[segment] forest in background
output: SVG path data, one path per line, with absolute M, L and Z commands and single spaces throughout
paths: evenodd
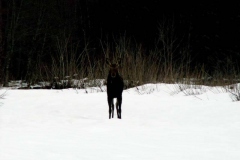
M 107 67 L 104 59 L 108 57 L 113 60 L 121 56 L 122 60 L 120 71 L 124 78 L 141 83 L 152 82 L 174 82 L 184 78 L 194 78 L 201 79 L 201 83 L 205 83 L 210 79 L 217 79 L 222 82 L 227 78 L 232 82 L 239 79 L 239 71 L 240 45 L 240 2 L 229 3 L 215 2 L 164 2 L 153 0 L 145 1 L 105 0 L 11 0 L 0 0 L 0 83 L 7 87 L 9 80 L 26 80 L 30 85 L 42 81 L 52 81 L 56 77 L 63 79 L 70 77 L 79 79 L 87 77 L 91 79 L 105 78 L 107 74 Z

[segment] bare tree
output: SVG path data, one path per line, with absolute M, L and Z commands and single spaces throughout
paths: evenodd
M 3 66 L 5 54 L 4 51 L 4 28 L 5 26 L 3 20 L 3 16 L 6 12 L 7 13 L 8 10 L 5 8 L 3 6 L 2 0 L 0 0 L 0 82 L 4 81 L 3 80 L 2 77 L 4 77 L 3 72 L 3 68 L 4 68 Z
M 9 13 L 10 18 L 7 25 L 8 25 L 8 28 L 6 40 L 7 45 L 6 50 L 6 57 L 4 57 L 5 59 L 5 67 L 4 65 L 5 73 L 4 86 L 8 86 L 8 84 L 10 73 L 10 68 L 12 59 L 14 54 L 14 50 L 16 49 L 15 43 L 17 38 L 16 35 L 17 29 L 19 25 L 20 15 L 21 8 L 22 4 L 22 0 L 21 1 L 17 1 L 19 2 L 18 5 L 19 5 L 18 7 L 15 0 L 12 0 L 9 2 L 11 6 L 11 10 Z

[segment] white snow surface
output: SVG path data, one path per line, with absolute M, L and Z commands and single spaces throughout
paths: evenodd
M 106 92 L 101 92 L 96 88 L 89 88 L 87 94 L 85 89 L 43 90 L 20 90 L 8 89 L 3 99 L 0 99 L 0 160 L 240 160 L 240 101 L 233 102 L 228 93 L 224 92 L 217 88 L 203 87 L 203 91 L 196 95 L 187 95 L 179 91 L 177 91 L 173 84 L 148 84 L 143 86 L 126 90 L 123 92 L 122 115 L 122 119 L 117 119 L 116 113 L 113 119 L 108 118 L 108 108 Z M 7 89 L 0 89 L 0 95 L 5 92 Z

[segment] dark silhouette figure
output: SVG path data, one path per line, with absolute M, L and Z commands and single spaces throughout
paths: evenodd
M 107 57 L 106 62 L 109 66 L 110 67 L 108 76 L 107 81 L 107 93 L 109 109 L 109 119 L 111 119 L 111 113 L 112 115 L 112 119 L 114 116 L 114 104 L 113 102 L 114 98 L 117 98 L 116 106 L 117 114 L 118 118 L 121 119 L 121 110 L 122 98 L 122 94 L 124 86 L 123 80 L 121 76 L 119 74 L 118 70 L 119 64 L 121 59 L 119 57 L 117 63 L 110 63 L 108 58 Z

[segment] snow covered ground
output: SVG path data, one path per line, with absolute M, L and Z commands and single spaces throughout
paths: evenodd
M 127 90 L 123 92 L 122 119 L 116 119 L 116 112 L 114 119 L 108 119 L 108 112 L 107 97 L 105 92 L 101 92 L 96 88 L 89 88 L 86 94 L 86 90 L 67 89 L 61 90 L 7 90 L 4 99 L 0 99 L 0 160 L 119 160 L 212 160 L 240 160 L 240 101 L 233 102 L 228 93 L 220 91 L 221 89 L 207 87 L 201 88 L 201 92 L 195 91 L 196 95 L 191 95 L 187 96 L 184 92 L 177 91 L 176 86 L 168 84 L 150 84 Z M 0 94 L 6 90 L 1 89 Z

